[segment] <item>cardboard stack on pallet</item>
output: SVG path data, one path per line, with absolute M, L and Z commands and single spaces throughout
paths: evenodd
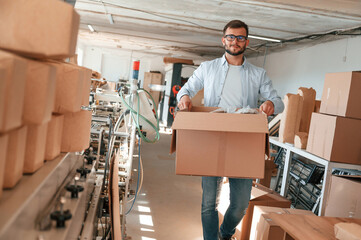
M 82 135 L 78 148 L 73 148 L 74 151 L 83 151 L 87 146 L 85 142 L 89 141 L 91 112 L 84 113 L 81 109 L 81 105 L 88 105 L 91 70 L 58 60 L 74 56 L 79 25 L 79 16 L 71 5 L 57 0 L 38 0 L 30 1 L 20 0 L 18 1 L 5 1 L 0 9 L 1 19 L 0 26 L 1 37 L 0 42 L 0 138 L 1 144 L 0 185 L 6 188 L 13 188 L 21 178 L 23 173 L 32 173 L 38 170 L 43 164 L 45 159 L 50 161 L 60 154 L 61 140 L 64 136 L 68 139 L 75 139 L 71 137 Z M 80 134 L 76 131 L 69 133 L 66 129 L 77 129 L 74 122 L 87 129 Z M 69 123 L 63 126 L 63 122 Z M 83 122 L 78 120 L 83 118 Z M 68 150 L 65 146 L 64 150 Z

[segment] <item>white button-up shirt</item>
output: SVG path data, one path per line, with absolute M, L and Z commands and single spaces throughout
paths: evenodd
M 178 102 L 183 95 L 187 95 L 191 98 L 195 96 L 197 92 L 204 88 L 204 105 L 207 107 L 218 107 L 221 99 L 221 95 L 228 71 L 229 65 L 224 54 L 222 57 L 209 61 L 203 62 L 194 72 L 187 82 L 181 89 L 177 95 Z M 239 105 L 234 107 L 245 107 L 249 106 L 252 108 L 257 108 L 259 93 L 264 99 L 272 101 L 274 105 L 274 111 L 276 114 L 282 112 L 284 108 L 284 104 L 274 88 L 264 69 L 250 64 L 245 57 L 242 65 L 241 76 L 241 97 Z

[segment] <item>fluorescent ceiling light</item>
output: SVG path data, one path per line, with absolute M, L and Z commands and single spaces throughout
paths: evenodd
M 114 22 L 113 18 L 111 14 L 107 14 L 110 24 L 114 24 Z
M 88 27 L 91 32 L 95 32 L 94 27 L 93 29 L 92 25 L 88 24 Z
M 262 37 L 258 36 L 250 35 L 248 37 L 250 38 L 262 40 L 276 42 L 281 42 L 281 40 L 272 38 Z

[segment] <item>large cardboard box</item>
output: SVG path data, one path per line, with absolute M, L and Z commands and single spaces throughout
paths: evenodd
M 48 123 L 43 123 L 45 124 L 37 125 L 28 125 L 28 129 L 26 145 L 26 152 L 23 172 L 26 173 L 33 173 L 39 169 L 44 163 L 45 154 L 46 140 L 47 133 Z
M 265 153 L 268 153 L 268 134 L 267 117 L 263 114 L 241 114 L 213 113 L 209 112 L 217 108 L 197 107 L 193 107 L 191 112 L 178 112 L 173 124 L 173 133 L 171 147 L 171 152 L 176 151 L 176 174 L 185 175 L 214 176 L 220 176 L 242 178 L 264 178 Z
M 23 122 L 26 124 L 35 124 L 39 125 L 50 121 L 52 112 L 54 108 L 55 93 L 56 77 L 56 68 L 44 62 L 28 60 L 28 69 L 26 75 L 26 83 L 24 103 Z
M 251 199 L 248 207 L 246 213 L 241 222 L 236 228 L 236 232 L 234 236 L 238 239 L 245 240 L 250 239 L 250 235 L 253 218 L 254 206 L 267 206 L 285 208 L 290 208 L 291 202 L 274 191 L 259 184 L 254 183 L 254 187 L 252 187 L 251 195 Z M 218 206 L 220 220 L 219 223 L 221 224 L 223 220 L 223 217 L 228 207 L 229 203 L 229 188 L 227 182 L 222 188 L 220 199 L 219 208 Z
M 283 240 L 284 232 L 280 226 L 273 222 L 271 218 L 268 218 L 268 213 L 289 214 L 296 214 L 311 215 L 315 214 L 310 211 L 298 209 L 284 208 L 264 206 L 255 206 L 253 212 L 252 226 L 251 228 L 250 239 L 257 240 Z
M 361 90 L 361 72 L 353 71 L 355 72 L 327 73 L 325 79 L 321 102 L 320 112 L 323 113 L 334 115 L 347 117 L 361 119 L 361 106 L 360 108 L 361 96 L 360 92 Z
M 312 116 L 311 123 L 306 150 L 318 156 L 333 162 L 338 162 L 356 164 L 361 164 L 361 120 L 315 113 L 313 113 Z
M 54 108 L 53 112 L 58 113 L 78 112 L 81 108 L 82 97 L 81 93 L 83 92 L 83 71 L 78 67 L 71 64 L 58 62 L 48 62 L 57 69 L 56 76 L 56 82 L 55 95 Z
M 2 192 L 4 179 L 5 167 L 5 163 L 7 154 L 8 140 L 9 136 L 5 134 L 4 135 L 0 135 L 0 198 L 2 194 Z
M 47 135 L 46 139 L 45 160 L 49 161 L 54 159 L 59 155 L 61 151 L 61 147 L 62 135 L 63 129 L 64 115 L 54 114 L 53 113 L 51 121 L 48 124 Z
M 84 110 L 74 113 L 65 114 L 64 117 L 63 131 L 62 135 L 61 152 L 79 152 L 89 147 L 92 112 Z
M 17 129 L 13 130 L 8 133 L 8 144 L 6 158 L 4 179 L 3 188 L 11 188 L 15 186 L 17 182 L 21 179 L 23 172 L 24 163 L 25 157 L 26 142 L 27 134 L 27 126 L 24 126 Z
M 1 1 L 0 16 L 1 16 L 0 29 L 1 34 L 0 43 L 0 48 L 15 52 L 25 56 L 37 58 L 48 58 L 59 59 L 75 55 L 76 46 L 80 17 L 71 5 L 61 1 L 53 0 L 34 0 L 30 1 L 24 0 L 18 0 L 14 1 Z
M 346 217 L 361 218 L 361 203 L 360 199 L 361 185 L 361 176 L 331 176 L 330 189 L 328 195 L 323 197 L 326 197 L 325 212 L 325 216 L 336 217 Z
M 22 123 L 22 116 L 24 103 L 25 81 L 25 76 L 27 65 L 27 61 L 13 54 L 8 53 L 0 50 L 0 134 L 11 130 L 20 127 Z

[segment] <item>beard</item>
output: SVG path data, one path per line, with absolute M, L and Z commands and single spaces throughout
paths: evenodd
M 243 48 L 236 44 L 232 45 L 231 46 L 237 45 L 240 49 L 240 50 L 236 52 L 232 52 L 228 46 L 226 45 L 224 45 L 225 51 L 229 54 L 233 56 L 237 56 L 243 54 L 245 52 L 246 48 L 246 46 L 243 47 Z

